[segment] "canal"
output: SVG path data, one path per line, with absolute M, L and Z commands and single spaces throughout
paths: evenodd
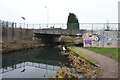
M 2 78 L 49 78 L 54 76 L 56 71 L 60 68 L 60 65 L 58 64 L 63 63 L 61 64 L 66 63 L 68 62 L 67 57 L 68 56 L 64 56 L 59 54 L 60 50 L 59 46 L 46 46 L 48 47 L 43 47 L 39 48 L 26 51 L 14 52 L 9 53 L 5 54 L 2 55 L 2 69 L 0 69 L 1 75 L 2 73 Z

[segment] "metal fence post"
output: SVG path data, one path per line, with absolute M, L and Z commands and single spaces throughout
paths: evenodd
M 16 22 L 15 25 L 15 29 L 17 25 L 17 24 Z
M 34 28 L 34 23 L 33 25 L 33 30 Z
M 39 23 L 39 29 L 41 29 L 41 25 Z
M 92 25 L 92 34 L 93 32 L 93 23 Z
M 27 30 L 28 28 L 28 23 L 27 25 Z
M 79 29 L 81 29 L 81 23 L 79 23 Z
M 21 28 L 21 24 L 20 22 L 19 28 Z
M 2 21 L 0 21 L 0 27 L 2 27 Z
M 14 21 L 12 24 L 12 40 L 14 40 Z

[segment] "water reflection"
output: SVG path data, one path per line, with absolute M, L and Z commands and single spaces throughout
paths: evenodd
M 29 62 L 25 62 L 23 63 L 22 63 L 15 65 L 11 67 L 11 66 L 1 69 L 3 74 L 3 78 L 48 78 L 54 76 L 55 72 L 61 67 L 59 66 L 50 65 L 46 64 L 38 63 Z M 36 76 L 36 74 L 41 74 L 38 76 Z
M 37 49 L 26 51 L 16 52 L 7 54 L 3 54 L 3 58 L 2 59 L 3 63 L 1 71 L 2 75 L 3 73 L 3 78 L 41 78 L 45 77 L 49 78 L 49 77 L 53 76 L 56 71 L 56 70 L 60 68 L 59 66 L 59 62 L 62 63 L 66 63 L 67 61 L 67 56 L 65 56 L 58 54 L 60 52 L 60 48 L 59 50 L 58 46 L 46 46 L 48 47 L 44 47 Z

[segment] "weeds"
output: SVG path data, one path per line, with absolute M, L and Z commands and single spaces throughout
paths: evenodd
M 62 68 L 57 71 L 55 77 L 53 78 L 75 78 L 73 79 L 79 78 L 80 75 L 83 75 L 83 78 L 90 78 L 95 77 L 99 70 L 99 67 L 95 65 L 95 61 L 94 63 L 93 60 L 89 59 L 88 60 L 88 56 L 87 59 L 85 55 L 83 57 L 83 53 L 82 55 L 75 51 L 74 50 L 72 47 L 67 48 L 70 50 L 67 52 L 62 51 L 60 54 L 64 55 L 68 55 L 69 63 L 68 63 L 70 67 L 72 67 L 74 70 L 69 71 L 63 63 Z M 88 61 L 89 60 L 90 60 L 92 61 Z

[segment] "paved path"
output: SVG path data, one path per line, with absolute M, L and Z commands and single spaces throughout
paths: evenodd
M 118 78 L 118 62 L 107 57 L 96 53 L 82 48 L 80 47 L 75 47 L 75 49 L 87 55 L 92 58 L 96 61 L 99 66 L 100 64 L 101 69 L 98 74 L 98 78 Z

